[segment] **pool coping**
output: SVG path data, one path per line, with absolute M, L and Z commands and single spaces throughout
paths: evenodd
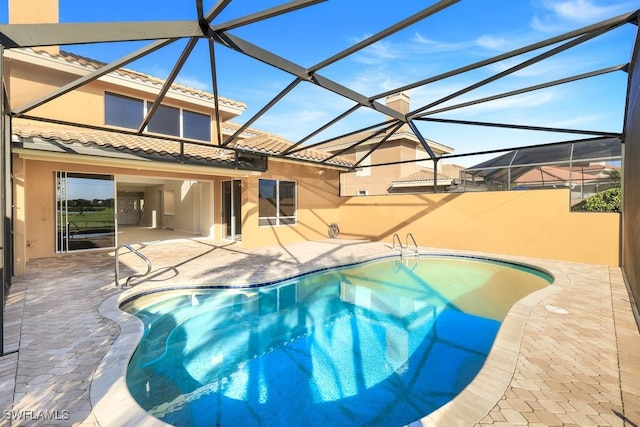
M 463 251 L 430 251 L 420 251 L 420 256 L 452 256 L 491 260 L 532 268 L 552 276 L 555 280 L 550 285 L 524 297 L 513 305 L 504 319 L 488 356 L 481 370 L 467 387 L 455 398 L 432 413 L 412 423 L 411 426 L 426 425 L 468 426 L 476 423 L 486 416 L 502 397 L 510 384 L 515 370 L 525 326 L 531 310 L 541 301 L 567 287 L 570 282 L 567 276 L 553 269 L 526 262 L 514 261 L 515 257 Z M 163 287 L 139 285 L 108 298 L 99 306 L 99 314 L 119 324 L 120 333 L 114 343 L 100 362 L 91 381 L 90 399 L 96 418 L 100 425 L 139 426 L 166 426 L 170 425 L 151 415 L 139 405 L 131 395 L 126 384 L 126 372 L 129 361 L 144 332 L 143 322 L 135 316 L 120 310 L 120 306 L 128 300 L 147 293 L 183 288 L 187 289 L 210 288 L 218 285 L 192 285 L 188 287 L 177 284 Z M 331 268 L 373 261 L 394 255 L 363 256 L 357 261 L 329 267 L 310 268 L 292 276 L 285 276 L 265 283 L 280 282 Z M 249 287 L 264 285 L 265 281 L 253 283 L 228 283 L 226 287 L 240 286 Z

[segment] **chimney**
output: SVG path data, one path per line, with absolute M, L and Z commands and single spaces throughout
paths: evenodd
M 8 5 L 8 20 L 9 24 L 28 24 L 51 23 L 59 23 L 59 5 L 58 0 L 9 0 Z M 59 46 L 46 46 L 37 48 L 43 50 L 51 54 L 55 54 L 59 53 Z
M 394 94 L 386 97 L 386 106 L 401 113 L 401 114 L 405 115 L 409 113 L 410 99 L 409 94 L 405 92 Z M 404 131 L 408 130 L 408 125 L 403 125 L 399 131 Z

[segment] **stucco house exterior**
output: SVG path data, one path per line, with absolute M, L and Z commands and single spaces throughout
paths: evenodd
M 23 273 L 30 259 L 50 257 L 74 251 L 117 247 L 119 230 L 130 225 L 170 229 L 196 236 L 242 241 L 245 247 L 327 237 L 328 226 L 336 220 L 337 199 L 339 195 L 339 170 L 345 170 L 350 162 L 338 156 L 320 165 L 318 161 L 329 157 L 328 153 L 317 150 L 304 150 L 280 160 L 277 155 L 293 144 L 278 136 L 250 128 L 244 130 L 225 148 L 216 145 L 219 140 L 237 133 L 239 125 L 231 122 L 247 108 L 242 102 L 220 96 L 216 104 L 212 94 L 173 83 L 142 134 L 137 129 L 152 106 L 163 80 L 127 69 L 119 69 L 40 105 L 38 100 L 80 77 L 93 72 L 105 64 L 51 47 L 44 49 L 11 49 L 5 51 L 5 76 L 12 111 L 19 111 L 12 120 L 12 146 L 14 274 Z M 23 23 L 19 12 L 38 22 L 57 22 L 57 2 L 48 2 L 41 16 L 30 14 L 20 2 L 11 2 L 13 22 Z
M 391 136 L 386 133 L 376 133 L 376 131 L 365 131 L 332 141 L 322 146 L 322 149 L 334 154 L 339 154 L 359 166 L 356 171 L 341 174 L 341 196 L 352 196 L 380 195 L 398 193 L 434 192 L 434 183 L 436 191 L 441 192 L 457 182 L 459 168 L 449 164 L 443 170 L 443 164 L 438 162 L 437 179 L 434 175 L 434 164 L 416 136 L 407 125 L 404 125 Z M 405 92 L 386 97 L 386 106 L 406 115 L 410 110 L 410 96 Z M 454 149 L 429 139 L 428 144 L 437 156 L 453 153 Z M 369 153 L 374 146 L 374 151 Z
M 414 177 L 417 172 L 433 170 L 433 161 L 415 162 L 416 158 L 429 158 L 409 129 L 400 128 L 372 153 L 371 166 L 387 162 L 393 165 L 370 167 L 372 175 L 352 178 L 346 173 L 360 160 L 343 148 L 290 150 L 293 144 L 281 137 L 234 123 L 246 108 L 242 102 L 220 95 L 217 102 L 211 94 L 173 83 L 158 107 L 153 104 L 165 81 L 127 69 L 118 69 L 41 104 L 37 101 L 96 71 L 101 63 L 50 47 L 44 49 L 14 48 L 4 50 L 4 75 L 11 111 L 13 275 L 24 273 L 28 260 L 60 256 L 73 251 L 118 248 L 120 231 L 129 225 L 170 229 L 190 235 L 241 242 L 246 247 L 288 244 L 308 240 L 326 239 L 333 224 L 338 223 L 341 238 L 391 242 L 394 235 L 412 233 L 422 246 L 557 258 L 616 265 L 619 254 L 619 214 L 572 214 L 567 203 L 569 190 L 517 192 L 398 194 L 388 188 L 429 183 L 429 175 Z M 10 2 L 10 23 L 57 22 L 57 0 L 45 0 L 35 13 L 23 1 Z M 387 98 L 387 104 L 406 114 L 410 99 L 402 93 Z M 437 188 L 451 180 L 438 160 Z M 378 181 L 373 172 L 395 167 L 399 172 Z M 357 194 L 362 182 L 371 184 L 369 197 L 343 197 Z M 159 120 L 151 119 L 139 133 L 140 121 L 155 107 Z M 428 141 L 437 157 L 453 149 Z M 228 146 L 220 147 L 217 142 L 235 136 Z M 341 141 L 346 148 L 354 143 Z

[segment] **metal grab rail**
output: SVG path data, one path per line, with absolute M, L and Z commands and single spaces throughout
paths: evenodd
M 146 276 L 152 271 L 152 266 L 150 260 L 138 251 L 128 244 L 122 244 L 116 249 L 115 254 L 115 286 L 119 286 L 120 281 L 119 268 L 119 252 L 122 247 L 126 248 L 133 253 L 145 261 L 147 265 L 147 271 L 143 274 L 133 274 L 128 277 L 123 286 L 123 288 L 130 288 L 129 282 L 134 278 L 141 278 Z
M 400 249 L 401 256 L 405 256 L 405 249 L 409 249 L 409 240 L 410 238 L 415 248 L 413 251 L 414 255 L 419 256 L 419 249 L 416 241 L 412 233 L 408 233 L 405 240 L 405 246 L 402 245 L 399 235 L 396 232 L 393 237 L 392 245 L 392 249 L 396 249 L 396 240 Z
M 412 234 L 413 233 L 408 233 L 406 237 L 405 248 L 408 248 L 409 246 L 409 239 L 410 237 L 412 241 L 414 246 L 415 246 L 415 251 L 416 255 L 418 254 L 419 250 L 418 251 L 418 246 L 414 237 Z
M 402 251 L 403 247 L 398 234 L 396 232 L 393 237 L 392 249 L 395 249 L 396 245 L 396 239 L 397 241 L 398 245 Z

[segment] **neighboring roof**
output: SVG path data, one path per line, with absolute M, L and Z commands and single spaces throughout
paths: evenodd
M 14 118 L 12 123 L 13 143 L 23 143 L 24 148 L 49 151 L 56 150 L 67 152 L 74 147 L 100 149 L 103 156 L 109 156 L 109 152 L 129 153 L 148 159 L 178 162 L 204 163 L 218 167 L 234 166 L 235 157 L 234 150 L 240 150 L 268 156 L 277 156 L 293 144 L 276 136 L 266 134 L 256 137 L 237 141 L 229 145 L 229 150 L 211 144 L 165 139 L 157 136 L 137 135 L 103 129 L 81 127 L 24 119 Z M 316 150 L 304 150 L 286 158 L 293 160 L 319 162 L 330 157 L 328 153 Z M 336 157 L 326 162 L 327 166 L 350 167 L 352 163 L 340 157 Z M 181 144 L 185 147 L 181 153 Z M 245 164 L 252 170 L 251 164 Z
M 399 179 L 391 181 L 391 185 L 395 187 L 405 186 L 409 186 L 432 185 L 434 181 L 434 174 L 433 170 L 429 169 L 424 169 L 426 170 L 419 171 Z M 438 182 L 444 181 L 451 182 L 453 178 L 440 173 L 438 173 Z
M 619 159 L 621 155 L 621 138 L 594 138 L 592 139 L 571 141 L 518 148 L 507 152 L 496 157 L 466 169 L 467 172 L 473 175 L 489 175 L 502 168 L 540 165 L 554 163 L 589 163 L 606 160 Z
M 580 171 L 580 168 L 575 168 L 551 166 L 539 166 L 529 170 L 517 178 L 515 182 L 520 185 L 529 184 L 527 185 L 538 184 L 562 184 L 570 182 L 581 182 L 588 183 L 602 181 L 597 176 L 591 173 L 584 173 Z
M 411 174 L 396 180 L 391 181 L 393 186 L 398 186 L 409 185 L 413 186 L 424 185 L 432 185 L 434 181 L 434 170 L 425 168 L 424 169 Z M 457 165 L 442 165 L 438 172 L 438 181 L 452 181 L 459 176 L 459 171 L 465 169 L 461 166 Z
M 346 148 L 362 140 L 367 139 L 367 141 L 357 146 L 358 147 L 365 147 L 369 145 L 373 145 L 379 143 L 385 136 L 385 134 L 381 134 L 374 137 L 371 137 L 376 131 L 364 131 L 359 133 L 335 140 L 319 146 L 320 149 L 332 152 L 336 152 Z M 419 140 L 413 132 L 409 131 L 398 131 L 391 136 L 386 142 L 396 141 L 403 139 L 410 140 L 416 144 L 420 144 Z M 427 139 L 427 143 L 434 151 L 446 154 L 452 153 L 454 148 Z

